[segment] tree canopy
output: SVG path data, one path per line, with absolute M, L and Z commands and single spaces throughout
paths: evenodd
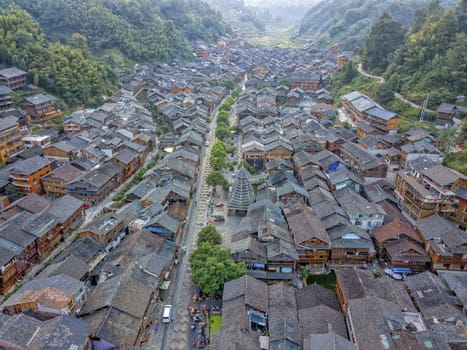
M 365 69 L 377 73 L 382 73 L 387 67 L 390 61 L 392 55 L 399 46 L 403 43 L 405 31 L 401 24 L 393 19 L 386 11 L 382 16 L 372 27 L 362 55 L 362 63 Z
M 464 22 L 467 17 L 467 4 L 466 0 L 460 0 L 456 8 L 444 10 L 437 1 L 432 1 L 429 8 L 416 11 L 414 24 L 400 48 L 394 52 L 384 75 L 393 85 L 396 90 L 420 105 L 429 93 L 429 106 L 435 110 L 441 102 L 455 102 L 456 96 L 465 94 L 467 90 L 467 27 Z
M 197 245 L 199 246 L 204 243 L 207 243 L 211 245 L 221 245 L 222 243 L 222 238 L 220 234 L 215 226 L 211 224 L 209 224 L 201 229 L 199 233 L 198 232 Z
M 192 272 L 192 279 L 195 284 L 198 285 L 203 292 L 211 296 L 217 295 L 222 291 L 224 283 L 230 280 L 235 279 L 244 275 L 246 271 L 246 267 L 244 263 L 237 263 L 233 261 L 230 254 L 230 250 L 221 248 L 220 245 L 211 245 L 208 243 L 202 243 L 191 255 L 189 259 Z
M 145 0 L 79 0 L 1 0 L 5 2 L 13 2 L 20 6 L 34 16 L 52 41 L 70 42 L 72 33 L 78 33 L 86 38 L 93 51 L 100 52 L 109 49 L 116 49 L 131 59 L 141 62 L 166 62 L 175 58 L 191 58 L 192 50 L 189 45 L 197 40 L 212 42 L 219 36 L 229 32 L 230 28 L 223 22 L 220 14 L 213 10 L 204 2 L 197 0 L 165 0 L 161 1 Z
M 117 82 L 117 78 L 114 72 L 108 67 L 95 61 L 88 53 L 85 40 L 75 35 L 73 47 L 59 43 L 51 43 L 47 41 L 38 24 L 28 13 L 15 7 L 5 7 L 0 10 L 0 64 L 6 66 L 16 66 L 28 72 L 31 82 L 44 88 L 51 93 L 61 97 L 68 105 L 87 104 L 96 105 L 102 102 L 103 98 L 113 93 Z
M 213 186 L 221 186 L 227 192 L 229 188 L 229 184 L 222 172 L 216 170 L 212 172 L 206 177 L 206 181 L 208 185 Z

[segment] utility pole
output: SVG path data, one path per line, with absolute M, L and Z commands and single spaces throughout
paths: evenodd
M 424 101 L 421 111 L 420 116 L 420 120 L 421 122 L 424 121 L 424 118 L 426 111 L 429 95 L 428 93 L 427 96 L 425 100 Z

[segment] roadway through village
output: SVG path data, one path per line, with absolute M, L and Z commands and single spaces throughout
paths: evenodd
M 210 145 L 204 148 L 204 153 L 201 157 L 201 161 L 194 195 L 192 199 L 187 217 L 187 221 L 183 236 L 178 243 L 180 247 L 186 246 L 186 252 L 180 249 L 179 263 L 174 271 L 170 287 L 165 293 L 165 297 L 163 301 L 157 303 L 156 307 L 153 313 L 154 322 L 158 324 L 157 331 L 153 326 L 153 330 L 144 346 L 146 349 L 181 350 L 191 350 L 192 346 L 191 331 L 190 327 L 193 322 L 188 311 L 188 307 L 192 302 L 192 298 L 193 294 L 198 292 L 197 287 L 192 283 L 191 276 L 191 270 L 188 259 L 191 252 L 195 249 L 197 235 L 201 228 L 206 225 L 208 208 L 209 190 L 208 186 L 206 182 L 206 177 L 212 170 L 209 160 L 212 146 L 215 141 L 215 136 L 216 118 L 214 118 L 210 125 L 211 130 L 206 139 Z M 161 323 L 161 319 L 162 309 L 164 304 L 169 304 L 173 306 L 172 313 L 173 321 L 168 324 Z M 212 115 L 217 116 L 217 108 Z

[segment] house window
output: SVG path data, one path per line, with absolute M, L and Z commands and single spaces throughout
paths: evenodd
M 444 268 L 449 269 L 450 268 L 450 264 L 443 264 L 443 266 Z

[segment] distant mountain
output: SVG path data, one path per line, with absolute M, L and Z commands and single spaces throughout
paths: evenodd
M 312 36 L 324 44 L 340 42 L 345 49 L 350 49 L 361 48 L 365 43 L 372 25 L 386 12 L 393 18 L 404 26 L 409 27 L 412 23 L 412 18 L 415 11 L 416 10 L 427 6 L 430 0 L 387 0 L 383 1 L 375 0 L 324 0 L 311 8 L 303 18 L 299 32 L 302 35 Z M 454 6 L 455 0 L 442 0 L 443 6 Z
M 244 32 L 250 30 L 261 33 L 265 30 L 265 22 L 260 13 L 252 7 L 246 6 L 243 0 L 205 0 L 205 2 L 222 14 L 224 20 L 234 27 L 241 28 Z
M 193 51 L 191 44 L 198 39 L 210 43 L 220 36 L 231 30 L 222 20 L 222 16 L 200 0 L 78 0 L 0 0 L 0 4 L 15 4 L 27 11 L 38 21 L 42 29 L 50 40 L 68 43 L 71 39 L 72 34 L 79 33 L 85 37 L 89 46 L 94 53 L 99 53 L 108 49 L 117 50 L 130 59 L 140 62 L 166 62 L 177 57 L 190 58 Z

